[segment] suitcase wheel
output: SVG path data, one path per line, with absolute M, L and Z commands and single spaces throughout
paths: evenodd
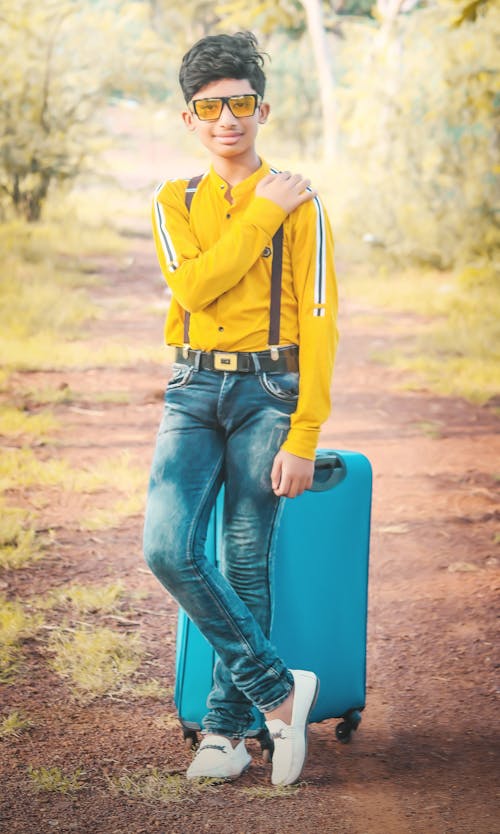
M 183 728 L 184 743 L 186 750 L 190 750 L 198 746 L 198 734 L 196 730 L 194 730 Z
M 351 740 L 352 732 L 356 730 L 361 720 L 361 713 L 357 710 L 351 710 L 343 716 L 344 720 L 337 725 L 335 729 L 336 738 L 342 743 L 347 743 Z
M 265 764 L 270 763 L 272 760 L 274 749 L 274 743 L 267 730 L 267 728 L 263 728 L 258 732 L 257 739 L 260 744 L 262 752 L 262 757 Z

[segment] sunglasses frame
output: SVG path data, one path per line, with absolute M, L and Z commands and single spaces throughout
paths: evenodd
M 214 96 L 196 99 L 192 99 L 190 103 L 192 107 L 192 111 L 200 121 L 217 121 L 222 114 L 225 105 L 227 105 L 232 115 L 236 118 L 249 118 L 254 115 L 261 102 L 261 97 L 256 93 L 242 93 L 229 96 Z M 198 102 L 203 102 L 205 101 L 222 101 L 222 106 L 219 115 L 213 118 L 207 119 L 199 116 L 196 106 Z M 244 98 L 242 97 L 251 97 L 254 101 L 254 109 L 252 113 L 245 116 L 239 116 L 232 111 L 231 104 L 231 100 Z

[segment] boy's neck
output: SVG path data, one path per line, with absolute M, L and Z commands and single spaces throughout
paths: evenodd
M 251 152 L 242 157 L 228 158 L 212 155 L 212 166 L 216 173 L 226 182 L 230 188 L 237 185 L 259 169 L 261 165 L 261 160 L 253 148 Z

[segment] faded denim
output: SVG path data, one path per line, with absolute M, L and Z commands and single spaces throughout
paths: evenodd
M 204 730 L 236 738 L 244 736 L 252 721 L 251 705 L 265 713 L 277 707 L 291 691 L 293 678 L 269 641 L 272 604 L 271 574 L 272 540 L 279 519 L 281 503 L 271 490 L 270 475 L 273 460 L 287 435 L 290 417 L 297 405 L 298 373 L 260 374 L 204 371 L 178 363 L 165 395 L 165 408 L 158 435 L 151 473 L 144 533 L 144 553 L 147 564 L 213 646 L 219 657 L 214 674 L 214 685 L 207 702 L 208 712 L 203 721 Z M 222 481 L 225 485 L 225 496 L 221 571 L 209 563 L 205 556 L 206 526 Z

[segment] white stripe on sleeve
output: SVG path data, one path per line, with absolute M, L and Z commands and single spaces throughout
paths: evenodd
M 319 199 L 316 196 L 313 200 L 316 210 L 316 252 L 315 275 L 314 304 L 326 304 L 326 284 L 325 280 L 326 268 L 326 253 L 325 226 L 323 208 Z
M 164 184 L 163 182 L 156 190 L 154 198 L 154 213 L 159 235 L 160 244 L 170 272 L 176 271 L 178 265 L 177 256 L 174 245 L 167 229 L 166 220 L 164 210 L 157 197 Z

